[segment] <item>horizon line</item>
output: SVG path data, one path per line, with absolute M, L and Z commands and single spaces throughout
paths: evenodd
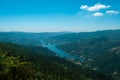
M 120 30 L 120 29 L 100 29 L 102 30 L 98 30 L 88 31 L 42 31 L 38 32 L 32 31 L 0 31 L 1 32 L 6 32 L 10 33 L 14 32 L 25 33 L 74 33 L 87 32 L 91 32 L 104 31 L 116 30 Z

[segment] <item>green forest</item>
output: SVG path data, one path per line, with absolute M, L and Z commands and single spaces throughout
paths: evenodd
M 113 78 L 109 76 L 107 76 L 99 72 L 95 71 L 89 69 L 75 64 L 68 61 L 67 61 L 55 56 L 54 53 L 45 48 L 39 47 L 28 47 L 14 44 L 10 43 L 5 43 L 1 42 L 0 45 L 0 79 L 3 80 L 94 80 L 92 79 L 99 80 L 110 80 Z
M 120 30 L 107 30 L 103 31 L 90 32 L 72 33 L 67 32 L 39 33 L 35 33 L 15 32 L 0 32 L 0 80 L 120 80 L 120 38 L 119 33 L 120 35 Z M 81 65 L 76 64 L 77 62 L 69 60 L 65 58 L 61 58 L 60 56 L 56 55 L 56 53 L 48 49 L 49 48 L 42 47 L 41 40 L 45 42 L 47 46 L 47 44 L 55 44 L 57 48 L 59 48 L 70 54 L 72 54 L 84 59 L 84 62 L 79 62 L 83 64 Z

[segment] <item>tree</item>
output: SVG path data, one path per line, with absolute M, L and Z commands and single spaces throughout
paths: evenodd
M 22 61 L 17 57 L 10 56 L 6 56 L 2 51 L 1 49 L 0 52 L 0 78 L 4 80 L 26 80 L 34 77 L 35 75 L 35 71 L 32 67 L 32 64 L 30 62 L 26 62 Z

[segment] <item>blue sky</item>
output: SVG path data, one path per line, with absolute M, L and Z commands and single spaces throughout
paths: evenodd
M 113 29 L 120 29 L 120 1 L 118 0 L 114 1 L 116 0 L 0 0 L 0 31 L 15 31 L 34 32 L 48 32 L 67 31 L 73 31 L 77 32 L 90 31 L 100 30 Z

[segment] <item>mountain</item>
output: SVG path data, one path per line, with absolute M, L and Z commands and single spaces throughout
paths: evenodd
M 105 75 L 99 72 L 92 70 L 91 70 L 87 68 L 83 68 L 83 67 L 70 62 L 60 58 L 54 55 L 54 53 L 45 48 L 38 46 L 26 46 L 18 45 L 11 43 L 6 43 L 0 42 L 0 79 L 3 80 L 112 80 L 112 77 L 108 76 Z
M 60 45 L 58 45 L 59 48 L 71 54 L 74 54 L 81 57 L 81 58 L 85 58 L 84 59 L 87 64 L 87 66 L 93 68 L 91 69 L 99 70 L 106 74 L 111 75 L 120 76 L 120 64 L 119 66 L 120 62 L 120 40 L 110 40 L 106 38 L 102 37 L 100 38 L 92 39 L 82 40 L 78 42 L 69 43 Z
M 120 30 L 105 30 L 103 31 L 90 32 L 70 33 L 66 32 L 50 33 L 35 33 L 15 32 L 0 32 L 0 57 L 1 55 L 0 62 L 0 76 L 1 80 L 16 80 L 19 76 L 20 80 L 26 80 L 26 79 L 30 80 L 30 78 L 34 80 L 111 80 L 120 80 L 120 52 Z M 52 52 L 49 50 L 45 48 L 41 47 L 41 40 L 43 40 L 46 44 L 56 44 L 57 47 L 65 51 L 70 54 L 73 54 L 84 59 L 84 62 L 82 66 L 73 63 L 65 60 L 56 55 L 56 53 Z M 14 75 L 12 74 L 17 74 L 13 78 Z M 22 78 L 23 75 L 27 75 Z M 26 74 L 21 74 L 21 73 L 25 73 Z
M 24 45 L 29 45 L 27 46 L 31 45 L 35 45 L 33 46 L 38 45 L 40 44 L 40 40 L 43 40 L 51 37 L 56 36 L 67 33 L 68 32 L 54 32 L 48 33 L 50 32 L 38 33 L 34 33 L 20 32 L 0 32 L 0 41 L 3 42 L 10 42 L 19 44 Z
M 96 38 L 105 37 L 109 39 L 116 40 L 117 39 L 118 40 L 119 39 L 120 41 L 120 35 L 119 37 L 120 33 L 120 30 L 118 29 L 116 30 L 107 30 L 92 32 L 87 32 L 73 33 L 64 34 L 52 37 L 48 38 L 46 41 L 50 43 L 59 44 L 63 44 L 67 43 L 76 42 L 82 40 Z
M 116 39 L 120 39 L 119 33 L 120 35 L 120 31 L 119 29 L 117 30 L 106 30 L 102 31 L 90 32 L 82 32 L 78 33 L 70 32 L 48 32 L 38 33 L 34 33 L 18 32 L 0 32 L 0 41 L 3 42 L 9 42 L 25 45 L 33 45 L 35 46 L 40 44 L 40 40 L 43 40 L 47 42 L 48 43 L 50 43 L 61 44 L 74 42 L 86 39 L 90 39 L 94 38 L 105 37 L 109 39 L 116 40 Z

